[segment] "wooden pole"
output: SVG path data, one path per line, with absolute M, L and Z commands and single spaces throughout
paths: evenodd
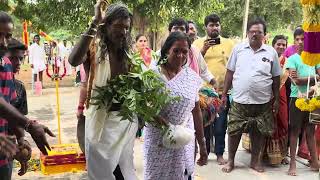
M 242 39 L 244 40 L 246 37 L 247 31 L 246 33 L 247 28 L 248 18 L 249 12 L 249 8 L 250 0 L 246 0 L 245 5 L 245 14 L 243 18 L 243 30 Z

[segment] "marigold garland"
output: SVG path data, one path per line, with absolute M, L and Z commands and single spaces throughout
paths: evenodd
M 306 36 L 308 32 L 320 32 L 320 0 L 301 0 L 302 7 L 303 11 L 303 28 L 305 32 L 305 36 Z M 301 57 L 304 63 L 311 66 L 314 66 L 320 63 L 320 54 L 318 50 L 316 49 L 320 46 L 319 44 L 320 42 L 318 38 L 308 38 L 304 40 L 304 44 L 315 45 L 313 46 L 309 46 L 309 49 L 305 47 L 304 46 L 304 51 L 302 52 Z
M 303 5 L 310 4 L 320 4 L 320 0 L 301 0 L 301 4 Z
M 320 57 L 320 53 L 311 53 L 304 51 L 301 53 L 301 57 L 305 65 L 306 64 L 310 66 L 314 66 L 318 64 L 319 64 Z
M 320 24 L 320 5 L 304 5 L 302 9 L 303 9 L 303 22 L 311 24 Z
M 312 24 L 305 22 L 304 21 L 302 28 L 305 30 L 303 31 L 314 32 L 320 32 L 320 24 Z
M 298 98 L 295 103 L 296 107 L 302 111 L 307 111 L 311 112 L 317 109 L 318 108 L 320 108 L 320 100 L 317 98 L 315 97 L 310 99 L 302 98 Z

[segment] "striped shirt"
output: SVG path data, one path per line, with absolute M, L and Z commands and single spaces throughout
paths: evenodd
M 14 82 L 12 69 L 12 65 L 9 59 L 5 57 L 2 57 L 0 60 L 0 97 L 2 97 L 9 103 L 16 98 L 17 95 L 16 94 Z M 3 119 L 0 118 L 0 134 L 4 134 L 7 135 L 8 133 L 8 124 L 7 120 Z M 4 156 L 0 156 L 0 168 L 8 165 L 8 161 Z

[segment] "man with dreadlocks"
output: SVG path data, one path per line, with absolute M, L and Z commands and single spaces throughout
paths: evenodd
M 97 106 L 90 104 L 86 112 L 85 141 L 85 147 L 87 162 L 88 175 L 89 179 L 99 180 L 104 179 L 113 180 L 117 179 L 137 180 L 133 163 L 133 149 L 135 137 L 138 127 L 138 122 L 121 121 L 121 117 L 117 115 L 121 105 L 113 103 L 107 113 L 105 109 L 97 109 Z M 91 63 L 88 83 L 89 95 L 95 96 L 96 91 L 90 91 L 97 86 L 105 86 L 109 80 L 119 75 L 128 73 L 128 59 L 126 52 L 130 50 L 131 46 L 130 35 L 132 24 L 132 15 L 128 10 L 126 6 L 118 3 L 112 4 L 104 10 L 106 4 L 106 0 L 99 0 L 95 6 L 95 16 L 90 26 L 77 43 L 69 57 L 70 65 L 77 66 L 86 60 L 86 54 L 93 39 L 97 38 L 96 58 L 95 63 Z M 120 175 L 124 177 L 119 177 L 116 169 L 121 171 Z

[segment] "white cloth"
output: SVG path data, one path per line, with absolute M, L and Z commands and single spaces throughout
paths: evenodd
M 58 47 L 58 56 L 62 58 L 68 57 L 69 52 L 68 48 L 63 45 L 64 44 L 59 44 Z
M 118 163 L 125 180 L 136 180 L 135 170 L 133 162 L 133 149 L 135 137 L 138 127 L 137 119 L 132 123 L 127 120 L 123 120 L 118 116 L 118 112 L 106 112 L 106 110 L 102 108 L 97 111 L 97 106 L 91 105 L 90 106 L 86 113 L 86 125 L 85 140 L 88 177 L 91 180 L 115 180 L 113 173 Z M 94 86 L 104 86 L 111 77 L 110 65 L 109 60 L 103 60 L 96 64 L 96 72 L 94 82 Z M 92 91 L 92 97 L 96 95 L 96 91 Z
M 38 43 L 34 43 L 30 46 L 29 51 L 29 61 L 33 66 L 32 72 L 33 74 L 37 74 L 38 72 L 43 71 L 46 69 L 45 60 L 46 60 L 46 56 L 45 52 L 44 47 L 37 44 Z
M 263 44 L 256 52 L 251 48 L 248 42 L 238 44 L 235 48 L 234 48 L 230 57 L 227 65 L 227 69 L 234 72 L 232 84 L 233 86 L 233 91 L 232 95 L 235 102 L 242 104 L 264 104 L 270 101 L 272 96 L 272 89 L 273 77 L 280 76 L 282 72 L 278 58 L 277 52 L 270 46 Z
M 71 75 L 72 73 L 72 67 L 70 63 L 68 61 L 68 57 L 70 53 L 70 49 L 63 45 L 64 44 L 59 44 L 58 47 L 58 57 L 62 58 L 61 59 L 62 64 L 63 62 L 65 69 L 66 67 L 66 75 Z

